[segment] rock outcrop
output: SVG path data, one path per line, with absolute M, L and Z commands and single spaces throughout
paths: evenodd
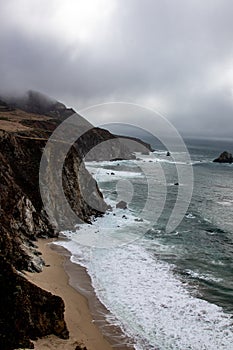
M 213 160 L 213 162 L 222 163 L 231 163 L 229 164 L 233 163 L 233 158 L 232 154 L 226 151 L 222 152 L 224 153 L 221 153 L 219 157 Z
M 127 203 L 126 202 L 122 200 L 123 201 L 121 201 L 116 204 L 116 208 L 123 209 L 125 209 L 123 210 L 127 209 Z
M 33 344 L 30 340 L 34 340 L 38 338 L 52 333 L 66 340 L 70 336 L 64 320 L 64 303 L 62 299 L 36 286 L 29 282 L 23 277 L 1 256 L 0 259 L 0 267 L 1 271 L 0 278 L 1 287 L 0 292 L 1 297 L 0 308 L 0 346 L 1 350 L 5 350 L 14 349 L 19 347 L 24 348 L 34 348 Z

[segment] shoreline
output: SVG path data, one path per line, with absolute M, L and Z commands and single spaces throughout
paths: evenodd
M 85 268 L 70 261 L 71 254 L 64 248 L 53 243 L 63 238 L 53 239 L 39 239 L 37 242 L 38 249 L 41 253 L 46 265 L 44 267 L 42 272 L 38 273 L 32 273 L 26 272 L 25 274 L 28 280 L 42 288 L 62 298 L 65 304 L 65 313 L 64 315 L 70 335 L 69 340 L 63 340 L 53 335 L 50 335 L 33 342 L 36 350 L 41 350 L 45 349 L 54 350 L 74 350 L 77 345 L 86 346 L 87 350 L 109 350 L 115 348 L 119 350 L 124 350 L 135 349 L 130 343 L 130 339 L 125 336 L 120 328 L 111 324 L 105 319 L 109 312 L 99 300 L 96 296 L 89 276 Z

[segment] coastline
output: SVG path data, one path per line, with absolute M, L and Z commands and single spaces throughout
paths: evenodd
M 127 338 L 122 332 L 119 327 L 112 325 L 106 321 L 105 316 L 108 312 L 106 308 L 102 305 L 95 295 L 94 289 L 91 285 L 90 277 L 82 266 L 75 264 L 70 261 L 70 253 L 62 247 L 51 243 L 55 242 L 58 239 L 39 239 L 37 243 L 38 249 L 41 253 L 46 265 L 41 273 L 25 273 L 28 280 L 40 287 L 62 298 L 65 304 L 65 319 L 70 335 L 69 340 L 63 340 L 53 335 L 50 335 L 33 342 L 36 350 L 50 349 L 48 350 L 75 350 L 77 345 L 86 346 L 87 350 L 108 350 L 115 348 L 119 350 L 134 349 L 134 347 L 127 344 Z

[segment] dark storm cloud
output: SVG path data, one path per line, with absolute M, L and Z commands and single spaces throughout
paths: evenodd
M 216 136 L 233 136 L 233 24 L 232 20 L 233 2 L 225 0 L 188 1 L 182 0 L 171 1 L 163 0 L 140 0 L 114 1 L 115 7 L 105 32 L 96 27 L 91 39 L 85 41 L 78 37 L 72 40 L 62 33 L 67 29 L 55 30 L 53 24 L 53 16 L 61 1 L 55 2 L 35 1 L 33 11 L 29 8 L 26 16 L 21 14 L 21 21 L 17 19 L 17 14 L 30 2 L 26 0 L 11 1 L 11 7 L 5 2 L 0 3 L 1 91 L 13 91 L 33 89 L 44 92 L 77 108 L 108 101 L 121 100 L 144 104 L 162 111 L 183 133 Z M 70 1 L 70 5 L 79 3 Z M 78 11 L 76 4 L 73 11 Z

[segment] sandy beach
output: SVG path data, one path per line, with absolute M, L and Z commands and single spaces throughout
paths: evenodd
M 49 243 L 53 242 L 53 240 L 44 240 L 40 239 L 37 243 L 46 265 L 41 273 L 25 273 L 28 279 L 35 284 L 48 291 L 61 297 L 65 303 L 65 319 L 70 333 L 70 337 L 68 340 L 64 340 L 52 335 L 45 337 L 34 342 L 36 350 L 43 350 L 47 349 L 52 350 L 75 350 L 76 346 L 81 344 L 86 346 L 87 350 L 108 350 L 112 349 L 112 345 L 105 338 L 99 329 L 93 321 L 93 318 L 89 308 L 87 299 L 70 286 L 68 276 L 64 268 L 64 264 L 66 260 L 70 260 L 63 253 L 63 255 L 51 248 Z

